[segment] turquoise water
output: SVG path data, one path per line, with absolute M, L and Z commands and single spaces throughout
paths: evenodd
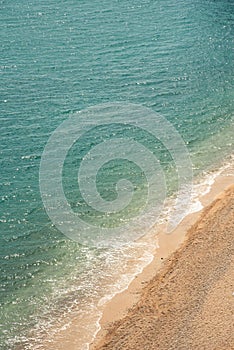
M 105 294 L 102 289 L 104 281 L 115 275 L 113 269 L 122 271 L 125 261 L 133 256 L 122 248 L 93 248 L 71 241 L 58 231 L 47 216 L 41 199 L 39 185 L 39 168 L 43 150 L 52 132 L 73 113 L 98 104 L 110 102 L 128 102 L 148 107 L 166 117 L 179 132 L 190 152 L 195 176 L 218 167 L 233 151 L 233 117 L 234 103 L 233 72 L 234 5 L 232 0 L 207 1 L 175 0 L 116 1 L 35 1 L 16 0 L 9 2 L 1 1 L 1 57 L 1 140 L 0 157 L 1 171 L 0 182 L 1 192 L 0 215 L 1 234 L 0 239 L 0 304 L 0 343 L 3 350 L 19 348 L 30 349 L 30 339 L 43 337 L 45 330 L 57 320 L 62 324 L 64 315 L 78 306 L 80 311 L 93 304 Z M 75 184 L 72 164 L 77 165 L 71 149 L 64 181 L 70 203 L 75 202 Z M 104 197 L 113 200 L 115 192 L 104 192 L 112 171 L 111 164 L 99 174 L 103 184 L 101 188 Z M 171 192 L 176 181 L 170 168 L 170 157 L 166 156 L 164 163 Z M 120 163 L 116 170 L 139 176 L 139 169 L 132 165 L 127 167 Z M 139 201 L 138 191 L 144 189 L 144 183 L 137 177 L 135 203 Z M 165 152 L 159 150 L 161 163 Z M 115 174 L 110 177 L 115 182 Z

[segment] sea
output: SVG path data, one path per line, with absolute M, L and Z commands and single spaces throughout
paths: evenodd
M 160 217 L 149 223 L 157 229 L 157 223 L 167 222 L 172 203 L 181 190 L 188 193 L 192 204 L 184 214 L 200 209 L 199 194 L 208 191 L 214 178 L 233 163 L 234 125 L 233 47 L 234 39 L 234 0 L 65 0 L 0 0 L 1 53 L 0 58 L 0 169 L 0 346 L 1 350 L 36 349 L 50 349 L 45 343 L 61 336 L 75 320 L 77 326 L 74 335 L 74 349 L 87 350 L 100 327 L 99 323 L 103 306 L 112 296 L 126 288 L 137 273 L 150 263 L 157 248 L 157 238 L 147 238 L 149 218 L 142 212 L 151 190 L 149 184 L 153 183 L 154 195 L 151 199 L 150 205 L 160 196 Z M 74 221 L 72 226 L 66 215 L 62 224 L 58 221 L 68 208 Z M 62 202 L 56 186 L 63 187 L 64 196 Z M 160 184 L 155 190 L 155 181 L 151 181 L 155 174 Z M 82 192 L 79 186 L 87 179 L 88 183 Z M 151 155 L 158 160 L 150 167 Z M 79 172 L 83 160 L 88 166 Z M 185 181 L 181 187 L 177 177 Z M 55 172 L 46 172 L 46 165 Z M 183 177 L 180 168 L 189 174 Z M 87 226 L 98 229 L 85 231 Z M 53 134 L 57 140 L 57 147 L 53 142 Z M 96 198 L 89 200 L 94 190 Z M 94 157 L 96 169 L 91 168 Z M 55 181 L 58 175 L 62 177 L 62 181 Z M 149 177 L 143 170 L 152 171 Z M 101 197 L 102 207 L 97 206 Z M 97 148 L 103 142 L 105 148 Z M 141 154 L 148 149 L 147 156 Z M 137 215 L 137 222 L 131 222 Z M 137 236 L 133 235 L 138 226 Z

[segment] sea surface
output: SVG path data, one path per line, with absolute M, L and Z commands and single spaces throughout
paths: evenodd
M 55 129 L 77 112 L 98 105 L 113 103 L 131 104 L 146 107 L 166 118 L 183 139 L 191 158 L 194 181 L 203 185 L 195 187 L 199 195 L 223 166 L 228 166 L 233 152 L 234 91 L 233 82 L 234 2 L 230 0 L 133 0 L 74 0 L 60 1 L 0 0 L 1 53 L 0 58 L 0 102 L 1 106 L 0 133 L 0 346 L 1 350 L 29 349 L 44 349 L 44 338 L 53 339 L 59 329 L 65 329 L 74 317 L 81 323 L 77 334 L 77 349 L 86 349 L 98 329 L 98 321 L 101 316 L 99 306 L 120 290 L 126 288 L 132 277 L 151 261 L 157 242 L 140 243 L 129 238 L 129 245 L 95 246 L 72 240 L 62 233 L 48 217 L 40 194 L 39 173 L 41 160 L 44 148 Z M 98 190 L 105 199 L 111 202 L 116 198 L 115 185 L 119 175 L 133 183 L 134 193 L 132 206 L 128 207 L 127 215 L 138 213 L 141 200 L 146 193 L 145 178 L 138 167 L 121 160 L 120 153 L 118 163 L 110 163 L 99 174 Z M 71 207 L 77 213 L 88 213 L 85 202 L 77 199 L 77 168 L 88 150 L 99 142 L 98 128 L 95 135 L 88 139 L 83 138 L 78 146 L 69 152 L 64 173 L 64 188 Z M 166 196 L 175 196 L 177 187 L 176 173 L 169 153 L 159 147 L 157 155 L 169 187 Z M 148 140 L 143 133 L 136 140 L 152 150 L 152 140 Z M 168 220 L 166 207 L 160 220 Z M 118 153 L 117 145 L 113 144 L 113 152 Z M 115 224 L 115 219 L 111 218 L 108 225 Z M 120 128 L 116 132 L 124 138 Z M 108 142 L 114 134 L 108 133 Z M 125 239 L 130 234 L 126 229 Z M 81 127 L 85 120 L 80 118 Z

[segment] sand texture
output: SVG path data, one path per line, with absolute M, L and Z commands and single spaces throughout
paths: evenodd
M 189 229 L 185 240 L 179 249 L 168 258 L 152 280 L 143 288 L 141 297 L 137 303 L 127 314 L 124 318 L 109 326 L 107 334 L 93 347 L 97 350 L 167 350 L 171 349 L 180 350 L 229 350 L 234 349 L 234 246 L 233 238 L 234 234 L 234 186 L 232 186 L 204 210 L 199 220 Z

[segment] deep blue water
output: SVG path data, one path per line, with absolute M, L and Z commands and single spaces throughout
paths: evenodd
M 53 226 L 46 213 L 41 198 L 39 186 L 39 168 L 43 150 L 52 132 L 74 112 L 102 103 L 126 102 L 148 107 L 166 117 L 181 135 L 191 155 L 195 175 L 219 166 L 225 158 L 233 152 L 233 119 L 234 103 L 233 72 L 234 4 L 231 0 L 202 1 L 180 0 L 103 1 L 91 0 L 47 1 L 1 1 L 0 2 L 1 50 L 0 60 L 1 70 L 0 100 L 1 106 L 0 186 L 1 190 L 0 215 L 1 234 L 0 239 L 0 321 L 0 348 L 8 350 L 20 344 L 26 349 L 28 345 L 28 331 L 37 328 L 38 333 L 72 307 L 74 300 L 82 305 L 84 299 L 101 295 L 102 280 L 113 265 L 121 265 L 122 254 L 114 250 L 90 248 L 69 240 Z M 74 190 L 73 155 L 71 151 L 67 174 L 67 187 L 71 201 L 76 200 L 71 195 Z M 110 174 L 108 166 L 105 173 L 101 173 L 103 196 L 108 196 L 105 190 Z M 138 169 L 130 166 L 127 170 L 136 176 Z M 141 183 L 136 181 L 134 186 L 140 189 Z M 113 200 L 115 193 L 111 191 L 109 200 Z M 136 202 L 140 199 L 136 194 Z

